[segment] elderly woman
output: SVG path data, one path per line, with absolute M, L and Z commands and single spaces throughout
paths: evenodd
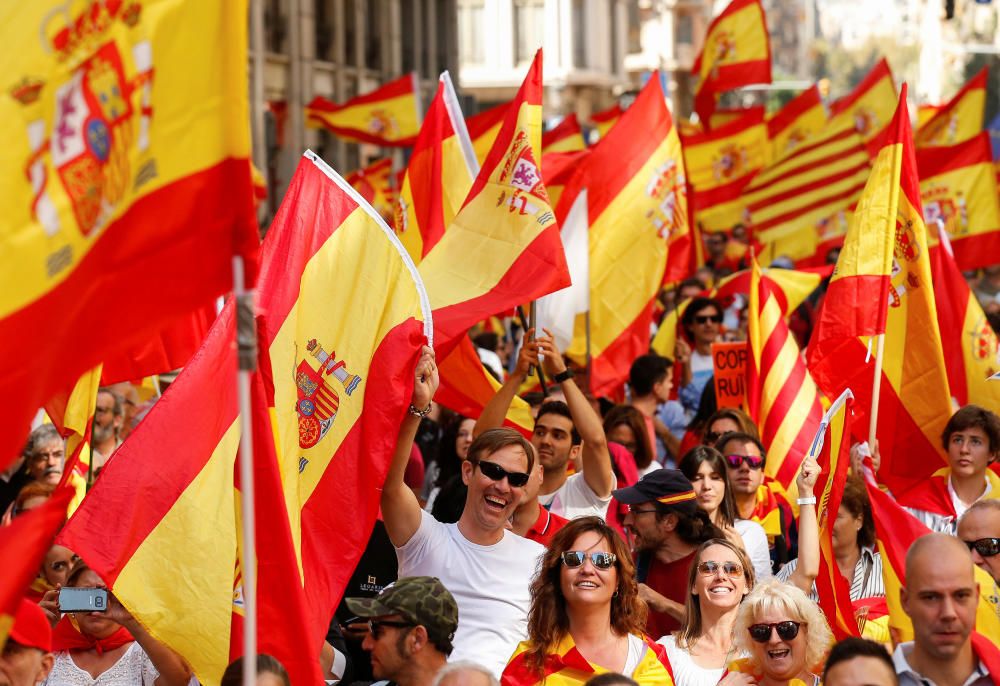
M 788 686 L 797 680 L 806 686 L 819 686 L 823 662 L 833 642 L 833 635 L 819 607 L 799 588 L 772 578 L 756 586 L 744 601 L 739 611 L 734 629 L 736 647 L 748 656 L 731 664 L 731 671 L 742 675 L 729 674 L 721 683 L 746 683 L 746 675 L 761 686 Z
M 577 518 L 562 528 L 552 540 L 531 587 L 532 602 L 528 618 L 528 640 L 520 644 L 500 679 L 503 686 L 532 686 L 546 681 L 563 686 L 582 684 L 596 674 L 615 672 L 628 676 L 640 684 L 672 684 L 665 650 L 643 635 L 646 607 L 639 598 L 634 566 L 628 547 L 618 534 L 599 517 Z
M 64 615 L 53 630 L 54 665 L 45 683 L 48 686 L 74 686 L 99 683 L 103 686 L 184 686 L 193 680 L 191 670 L 181 657 L 165 645 L 157 641 L 109 593 L 109 606 L 106 612 L 75 612 Z M 86 565 L 80 564 L 70 574 L 67 587 L 106 587 L 102 579 Z
M 686 620 L 681 630 L 657 641 L 665 647 L 673 670 L 674 681 L 677 686 L 714 686 L 719 683 L 727 665 L 733 658 L 733 629 L 741 603 L 755 584 L 754 570 L 743 548 L 726 539 L 713 539 L 701 545 L 697 551 L 688 578 L 689 594 L 686 600 Z

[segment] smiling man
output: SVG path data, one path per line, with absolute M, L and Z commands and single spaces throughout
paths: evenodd
M 506 530 L 505 526 L 520 503 L 534 463 L 532 445 L 515 430 L 503 428 L 486 431 L 474 439 L 462 468 L 462 477 L 468 488 L 464 509 L 458 523 L 442 524 L 421 508 L 412 490 L 405 485 L 403 477 L 420 419 L 428 409 L 439 382 L 433 351 L 426 346 L 416 369 L 410 411 L 401 428 L 396 450 L 383 489 L 381 504 L 386 531 L 396 549 L 400 576 L 436 576 L 456 599 L 460 620 L 454 640 L 453 660 L 473 660 L 499 675 L 518 643 L 526 637 L 530 597 L 529 586 L 544 548 L 539 544 Z
M 988 573 L 995 581 L 1000 582 L 1000 499 L 984 499 L 976 502 L 962 515 L 958 525 L 958 537 L 966 543 L 970 550 L 974 563 Z

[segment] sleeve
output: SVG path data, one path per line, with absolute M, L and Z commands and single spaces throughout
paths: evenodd
M 410 539 L 403 546 L 395 548 L 399 566 L 399 577 L 415 575 L 420 566 L 431 556 L 431 552 L 438 546 L 434 545 L 444 533 L 443 529 L 444 525 L 433 518 L 428 512 L 421 510 L 421 523 L 417 530 Z
M 741 534 L 746 551 L 753 565 L 758 582 L 772 577 L 772 569 L 769 548 L 766 535 L 762 527 L 755 522 L 749 521 L 742 528 Z
M 604 517 L 612 497 L 610 494 L 605 498 L 599 497 L 590 487 L 587 483 L 582 472 L 572 475 L 568 479 L 567 488 L 573 491 L 571 498 L 572 501 L 579 501 L 586 502 L 588 505 L 596 510 L 603 510 L 603 514 L 599 515 Z
M 797 558 L 791 560 L 780 569 L 774 576 L 780 581 L 787 583 L 791 575 L 797 566 Z

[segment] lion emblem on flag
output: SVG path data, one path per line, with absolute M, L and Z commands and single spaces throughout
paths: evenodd
M 308 358 L 301 359 L 295 372 L 295 380 L 298 398 L 296 406 L 298 416 L 299 446 L 305 450 L 313 447 L 326 435 L 332 426 L 339 408 L 340 397 L 330 382 L 330 376 L 338 380 L 347 396 L 351 396 L 363 379 L 349 372 L 343 360 L 337 360 L 335 353 L 327 353 L 315 338 L 306 343 L 306 349 L 317 365 L 315 368 Z
M 878 117 L 872 109 L 867 107 L 858 107 L 854 112 L 854 118 L 855 128 L 862 137 L 866 137 L 873 134 L 879 130 L 880 124 Z
M 497 207 L 506 204 L 509 212 L 533 215 L 541 225 L 554 221 L 554 216 L 548 208 L 549 201 L 540 170 L 534 158 L 527 135 L 523 130 L 519 129 L 506 156 L 498 178 L 499 183 L 508 185 L 509 190 L 501 191 L 496 202 Z M 540 201 L 543 206 L 533 203 L 532 199 Z
M 959 190 L 952 195 L 949 188 L 939 185 L 933 185 L 922 193 L 923 206 L 925 223 L 930 226 L 941 222 L 949 236 L 961 236 L 969 233 L 969 222 L 968 209 L 965 197 Z

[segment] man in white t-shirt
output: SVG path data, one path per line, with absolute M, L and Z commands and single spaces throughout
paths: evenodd
M 545 549 L 541 545 L 506 530 L 505 525 L 521 501 L 533 462 L 532 445 L 515 430 L 502 428 L 482 433 L 470 446 L 467 460 L 462 463 L 462 479 L 469 486 L 465 507 L 457 524 L 442 524 L 420 508 L 419 503 L 402 478 L 421 416 L 427 412 L 439 381 L 433 351 L 426 347 L 416 369 L 410 413 L 401 427 L 397 447 L 383 489 L 381 503 L 383 519 L 399 560 L 399 576 L 431 576 L 439 578 L 455 599 L 460 610 L 451 661 L 472 660 L 499 676 L 518 643 L 525 639 L 530 598 L 529 586 Z
M 550 511 L 567 519 L 593 515 L 604 518 L 611 498 L 611 490 L 616 484 L 606 437 L 599 417 L 588 400 L 573 380 L 573 372 L 567 368 L 550 332 L 545 329 L 545 336 L 530 341 L 533 330 L 529 330 L 528 339 L 522 347 L 515 370 L 484 409 L 475 426 L 474 435 L 502 425 L 514 397 L 527 376 L 530 367 L 541 365 L 549 383 L 558 384 L 567 401 L 547 401 L 538 409 L 531 442 L 545 471 L 538 501 Z M 582 467 L 576 474 L 567 475 L 567 463 L 579 456 Z

